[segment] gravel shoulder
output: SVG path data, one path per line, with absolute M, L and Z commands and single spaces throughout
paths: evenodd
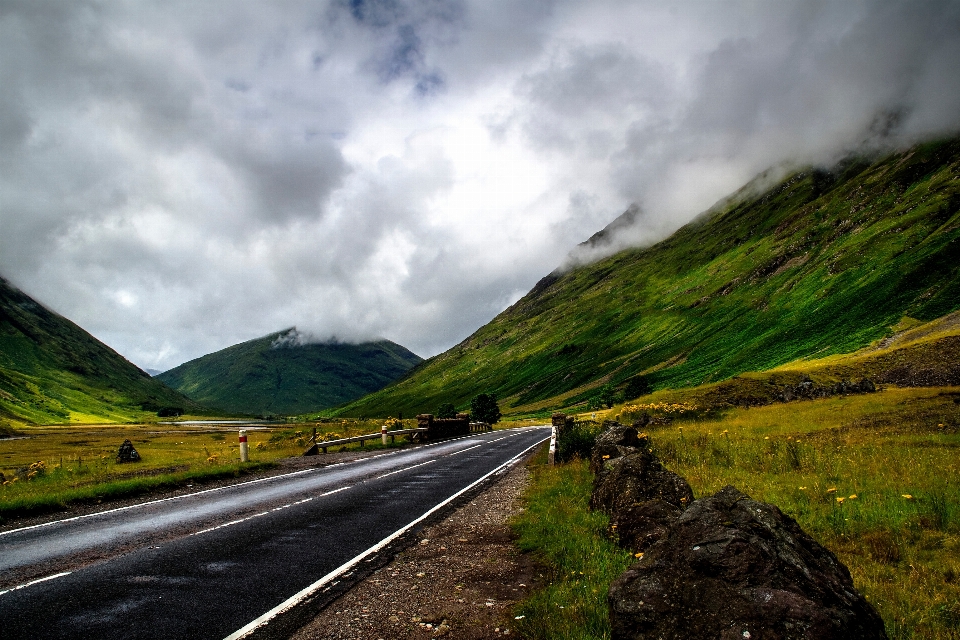
M 535 565 L 512 545 L 509 520 L 522 510 L 521 497 L 530 479 L 526 464 L 518 464 L 494 484 L 442 521 L 421 531 L 414 544 L 329 605 L 309 623 L 292 636 L 292 640 L 322 640 L 420 638 L 444 637 L 470 640 L 513 636 L 513 608 L 541 578 Z

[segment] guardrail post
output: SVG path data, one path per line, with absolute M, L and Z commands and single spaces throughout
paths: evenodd
M 382 445 L 387 446 L 388 444 L 388 428 L 385 423 L 381 428 Z
M 240 456 L 240 462 L 248 462 L 248 444 L 247 439 L 246 430 L 239 430 Z

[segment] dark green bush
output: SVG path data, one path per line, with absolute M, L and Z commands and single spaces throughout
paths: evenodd
M 590 420 L 578 420 L 561 429 L 558 437 L 556 457 L 558 462 L 567 462 L 576 458 L 589 459 L 591 451 L 597 438 L 602 431 L 602 426 L 597 422 Z
M 473 398 L 471 402 L 471 417 L 473 421 L 484 422 L 493 425 L 500 421 L 501 415 L 496 394 L 480 394 Z

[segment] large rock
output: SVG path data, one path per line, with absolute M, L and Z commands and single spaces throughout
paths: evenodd
M 667 535 L 670 526 L 679 518 L 683 511 L 680 507 L 658 499 L 654 499 L 630 506 L 614 514 L 611 518 L 611 531 L 615 534 L 615 538 L 620 546 L 635 552 L 643 552 Z
M 687 482 L 681 477 L 665 468 L 651 452 L 645 437 L 639 439 L 641 446 L 626 455 L 607 458 L 600 457 L 599 468 L 595 475 L 590 504 L 592 509 L 604 511 L 615 520 L 616 515 L 630 507 L 649 500 L 660 500 L 683 509 L 693 501 L 693 493 Z
M 695 501 L 669 528 L 665 537 L 651 547 L 639 561 L 612 583 L 609 593 L 610 616 L 614 640 L 654 639 L 783 640 L 865 640 L 886 638 L 881 618 L 855 589 L 848 571 L 833 554 L 811 538 L 794 521 L 772 505 L 756 502 L 729 485 L 714 496 Z
M 605 430 L 597 438 L 591 451 L 590 462 L 590 469 L 595 475 L 603 472 L 606 460 L 612 460 L 636 452 L 641 448 L 649 448 L 648 439 L 638 437 L 638 430 L 635 426 L 628 427 L 614 421 L 606 421 L 603 426 Z

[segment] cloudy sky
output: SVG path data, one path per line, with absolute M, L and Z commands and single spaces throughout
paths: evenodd
M 960 2 L 649 2 L 602 0 L 87 1 L 0 0 L 0 275 L 83 327 L 142 367 L 163 370 L 208 352 L 294 325 L 314 336 L 354 341 L 384 336 L 428 357 L 459 342 L 527 291 L 574 247 L 635 203 L 641 210 L 629 241 L 652 242 L 673 230 L 766 168 L 794 163 L 829 162 L 864 145 L 900 144 L 960 128 Z

